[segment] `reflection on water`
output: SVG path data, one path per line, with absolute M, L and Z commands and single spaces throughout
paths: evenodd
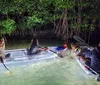
M 31 40 L 11 40 L 7 42 L 6 45 L 6 49 L 14 49 L 25 48 L 29 47 Z M 52 39 L 37 39 L 39 40 L 39 44 L 42 46 L 54 46 L 61 45 L 65 42 L 64 41 Z
M 82 70 L 78 65 L 76 61 L 75 63 L 75 60 L 69 58 L 65 58 L 63 59 L 58 59 L 54 61 L 43 61 L 36 63 L 30 64 L 32 65 L 27 65 L 18 67 L 14 68 L 16 67 L 9 67 L 12 72 L 12 76 L 8 76 L 4 75 L 5 69 L 0 69 L 1 70 L 0 75 L 0 85 L 99 85 L 99 82 L 97 82 L 93 79 L 92 78 L 88 78 Z

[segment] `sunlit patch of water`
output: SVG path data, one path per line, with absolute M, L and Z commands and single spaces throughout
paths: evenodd
M 7 71 L 4 68 L 0 69 L 1 70 L 0 75 L 0 85 L 99 85 L 99 83 L 93 79 L 87 77 L 85 73 L 83 71 L 78 65 L 76 61 L 72 59 L 65 58 L 63 59 L 58 59 L 54 61 L 41 61 L 36 63 L 30 64 L 14 67 L 10 67 L 8 68 L 12 71 L 12 75 L 11 76 L 7 76 L 3 73 Z

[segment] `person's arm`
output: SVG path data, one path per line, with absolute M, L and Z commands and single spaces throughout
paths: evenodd
M 39 50 L 43 51 L 49 49 L 46 47 L 43 47 L 39 48 Z
M 0 62 L 3 63 L 4 61 L 2 57 L 0 55 Z
M 1 47 L 5 48 L 5 41 L 3 37 L 0 44 L 0 48 Z
M 81 56 L 80 58 L 81 62 L 85 63 L 87 59 L 85 57 Z

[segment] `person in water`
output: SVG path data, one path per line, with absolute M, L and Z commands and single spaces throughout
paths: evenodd
M 0 61 L 3 62 L 3 60 L 5 57 L 4 51 L 5 49 L 5 42 L 4 38 L 0 36 Z
M 5 41 L 3 37 L 0 37 L 0 55 L 3 59 L 5 57 L 4 53 L 5 47 Z
M 0 58 L 2 58 L 1 60 L 5 59 L 4 58 L 8 58 L 10 55 L 10 53 L 6 54 L 4 53 L 5 49 L 5 40 L 1 35 L 0 37 Z
M 93 54 L 94 54 L 92 58 L 91 56 L 91 66 L 94 70 L 100 74 L 100 42 L 99 45 L 93 49 Z
M 95 47 L 92 51 L 85 50 L 80 52 L 78 55 L 79 56 L 80 56 L 81 61 L 87 65 L 98 73 L 100 74 L 100 43 L 99 45 Z
M 31 55 L 41 53 L 39 52 L 49 49 L 47 47 L 43 47 L 39 46 L 39 42 L 37 38 L 36 37 L 32 39 L 31 42 L 31 43 L 28 49 L 27 50 L 27 55 Z

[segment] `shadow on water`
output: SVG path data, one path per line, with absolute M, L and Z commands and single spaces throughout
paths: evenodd
M 29 47 L 29 45 L 31 41 L 30 39 L 28 40 L 11 40 L 7 41 L 6 45 L 6 49 L 12 49 L 25 48 Z M 54 46 L 61 45 L 65 42 L 61 40 L 49 39 L 39 39 L 39 44 L 43 46 Z

